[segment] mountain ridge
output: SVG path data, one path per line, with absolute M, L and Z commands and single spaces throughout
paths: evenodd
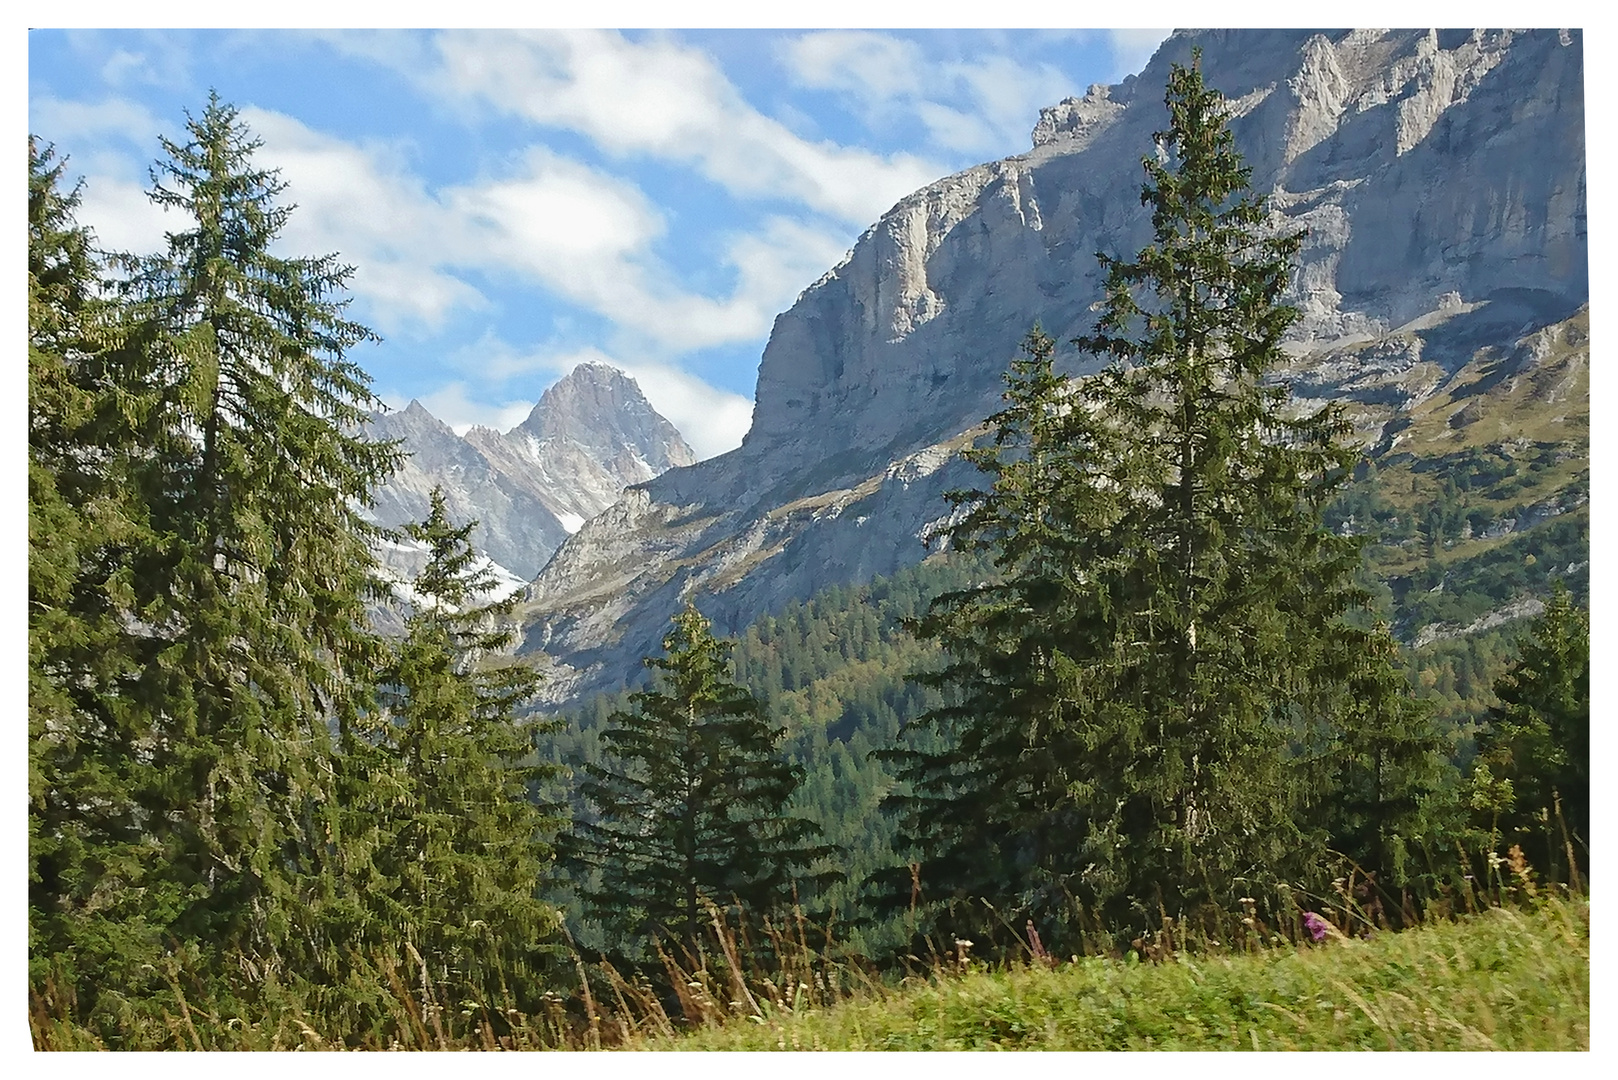
M 1313 379 L 1309 396 L 1388 396 L 1387 408 L 1362 401 L 1367 445 L 1377 446 L 1412 399 L 1401 384 L 1416 367 L 1442 382 L 1485 347 L 1511 348 L 1522 335 L 1572 317 L 1587 300 L 1581 36 L 1575 31 L 1176 31 L 1140 74 L 1042 110 L 1028 152 L 945 177 L 904 198 L 860 237 L 853 250 L 777 318 L 761 360 L 752 426 L 739 449 L 649 481 L 565 543 L 528 589 L 523 651 L 547 654 L 553 701 L 626 679 L 655 647 L 669 612 L 692 599 L 725 630 L 830 583 L 855 583 L 921 559 L 923 537 L 947 512 L 940 494 L 975 475 L 955 455 L 978 422 L 997 407 L 1004 366 L 1036 320 L 1060 342 L 1091 330 L 1100 281 L 1094 253 L 1133 254 L 1150 235 L 1139 201 L 1141 157 L 1166 119 L 1157 96 L 1171 62 L 1188 63 L 1197 45 L 1205 78 L 1231 101 L 1232 127 L 1258 190 L 1271 196 L 1274 227 L 1309 229 L 1289 298 L 1301 315 L 1288 344 L 1308 384 L 1310 366 L 1343 370 Z M 1397 354 L 1425 318 L 1437 329 L 1419 335 L 1423 356 L 1376 360 L 1378 348 Z M 1072 374 L 1095 370 L 1096 362 L 1067 349 L 1060 358 Z
M 461 437 L 416 400 L 398 412 L 372 414 L 371 433 L 376 438 L 398 439 L 409 457 L 376 494 L 371 511 L 373 520 L 389 528 L 424 518 L 432 486 L 443 486 L 454 521 L 478 520 L 471 545 L 506 575 L 522 583 L 535 576 L 557 547 L 587 520 L 614 503 L 625 487 L 649 480 L 672 466 L 692 463 L 694 455 L 677 430 L 648 403 L 632 377 L 603 363 L 582 363 L 546 390 L 527 417 L 507 433 L 476 425 Z M 409 576 L 416 567 L 409 548 L 396 545 L 378 553 L 395 576 Z

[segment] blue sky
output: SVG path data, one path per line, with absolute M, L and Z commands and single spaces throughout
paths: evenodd
M 1025 151 L 1040 107 L 1138 71 L 1167 31 L 164 31 L 43 30 L 28 34 L 28 128 L 70 158 L 69 173 L 85 180 L 80 218 L 109 250 L 157 251 L 169 222 L 143 196 L 160 136 L 183 137 L 184 110 L 201 111 L 211 87 L 241 110 L 298 206 L 282 242 L 286 254 L 338 253 L 355 267 L 353 313 L 385 339 L 353 354 L 372 374 L 376 392 L 397 408 L 415 396 L 453 427 L 482 423 L 505 429 L 520 421 L 545 387 L 582 360 L 604 360 L 629 371 L 703 457 L 737 446 L 749 421 L 757 364 L 775 315 L 834 264 L 881 212 L 920 185 L 970 165 Z

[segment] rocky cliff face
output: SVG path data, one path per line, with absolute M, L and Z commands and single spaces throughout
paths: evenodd
M 379 524 L 394 526 L 425 518 L 432 486 L 443 486 L 450 512 L 457 521 L 479 520 L 471 541 L 517 587 L 533 577 L 567 536 L 618 499 L 625 487 L 647 481 L 672 466 L 691 464 L 694 455 L 674 427 L 651 407 L 631 378 L 603 364 L 582 364 L 547 390 L 524 423 L 506 433 L 476 426 L 461 438 L 414 400 L 404 411 L 372 417 L 373 436 L 400 440 L 409 457 L 387 485 L 378 491 L 372 515 Z M 411 577 L 419 560 L 408 546 L 388 545 L 380 554 L 385 565 L 402 577 Z
M 1568 31 L 1212 31 L 1176 33 L 1139 75 L 1043 110 L 1030 152 L 944 178 L 904 199 L 863 235 L 852 252 L 777 319 L 760 367 L 752 428 L 740 449 L 648 482 L 566 542 L 530 588 L 525 649 L 552 657 L 554 699 L 623 680 L 656 645 L 670 611 L 691 597 L 724 628 L 825 585 L 890 572 L 925 555 L 920 539 L 945 510 L 940 493 L 968 476 L 955 453 L 998 401 L 1001 372 L 1035 320 L 1061 342 L 1091 330 L 1100 287 L 1095 252 L 1132 255 L 1149 237 L 1139 161 L 1166 120 L 1161 98 L 1169 67 L 1201 46 L 1204 77 L 1232 102 L 1233 128 L 1258 190 L 1270 193 L 1278 227 L 1310 229 L 1291 297 L 1302 313 L 1291 344 L 1309 394 L 1385 395 L 1389 415 L 1422 391 L 1416 382 L 1461 366 L 1484 339 L 1503 344 L 1571 315 L 1588 297 L 1581 36 Z M 1089 357 L 1066 356 L 1070 371 L 1094 367 Z M 1419 366 L 1407 351 L 1427 349 Z

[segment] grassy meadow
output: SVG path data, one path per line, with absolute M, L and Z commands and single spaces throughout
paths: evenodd
M 989 970 L 971 965 L 893 987 L 865 989 L 830 1007 L 793 1008 L 780 998 L 709 1019 L 692 1030 L 636 1033 L 624 1048 L 654 1050 L 1580 1050 L 1589 1049 L 1589 904 L 1585 899 L 1551 899 L 1526 908 L 1500 907 L 1402 932 L 1350 938 L 1333 929 L 1324 942 L 1229 951 L 1174 952 L 1155 961 L 1098 957 Z

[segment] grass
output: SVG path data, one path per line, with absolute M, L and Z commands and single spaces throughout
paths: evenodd
M 1498 907 L 1458 919 L 1356 939 L 1334 934 L 1319 945 L 1283 946 L 1229 955 L 1174 955 L 1158 963 L 1095 957 L 1050 966 L 1028 965 L 937 974 L 890 989 L 871 986 L 830 1007 L 791 1007 L 783 997 L 754 1000 L 683 1033 L 659 1023 L 625 1041 L 625 1050 L 1116 1050 L 1122 1049 L 1251 1050 L 1583 1050 L 1589 1047 L 1589 905 L 1584 898 L 1550 898 L 1525 907 Z
M 1397 932 L 1383 929 L 1349 937 L 1332 924 L 1320 943 L 1294 944 L 1269 931 L 1223 936 L 1227 944 L 1172 945 L 1185 931 L 1166 932 L 1123 957 L 1075 957 L 1063 963 L 1045 955 L 991 968 L 960 954 L 894 986 L 808 946 L 803 926 L 765 927 L 774 963 L 761 969 L 747 936 L 713 908 L 713 937 L 699 963 L 682 967 L 667 951 L 657 950 L 667 981 L 660 992 L 644 975 L 575 960 L 572 991 L 563 979 L 538 1015 L 441 1000 L 416 969 L 385 963 L 377 970 L 381 1013 L 366 1018 L 315 1008 L 308 997 L 274 995 L 241 1013 L 205 1009 L 175 981 L 168 1004 L 128 1025 L 110 1045 L 35 991 L 30 1016 L 36 1049 L 200 1049 L 221 1050 L 427 1049 L 822 1050 L 1589 1050 L 1589 900 L 1560 886 L 1536 886 L 1516 850 L 1508 862 L 1518 885 L 1498 871 L 1497 897 L 1507 904 Z M 1344 926 L 1369 926 L 1351 910 L 1322 907 Z

